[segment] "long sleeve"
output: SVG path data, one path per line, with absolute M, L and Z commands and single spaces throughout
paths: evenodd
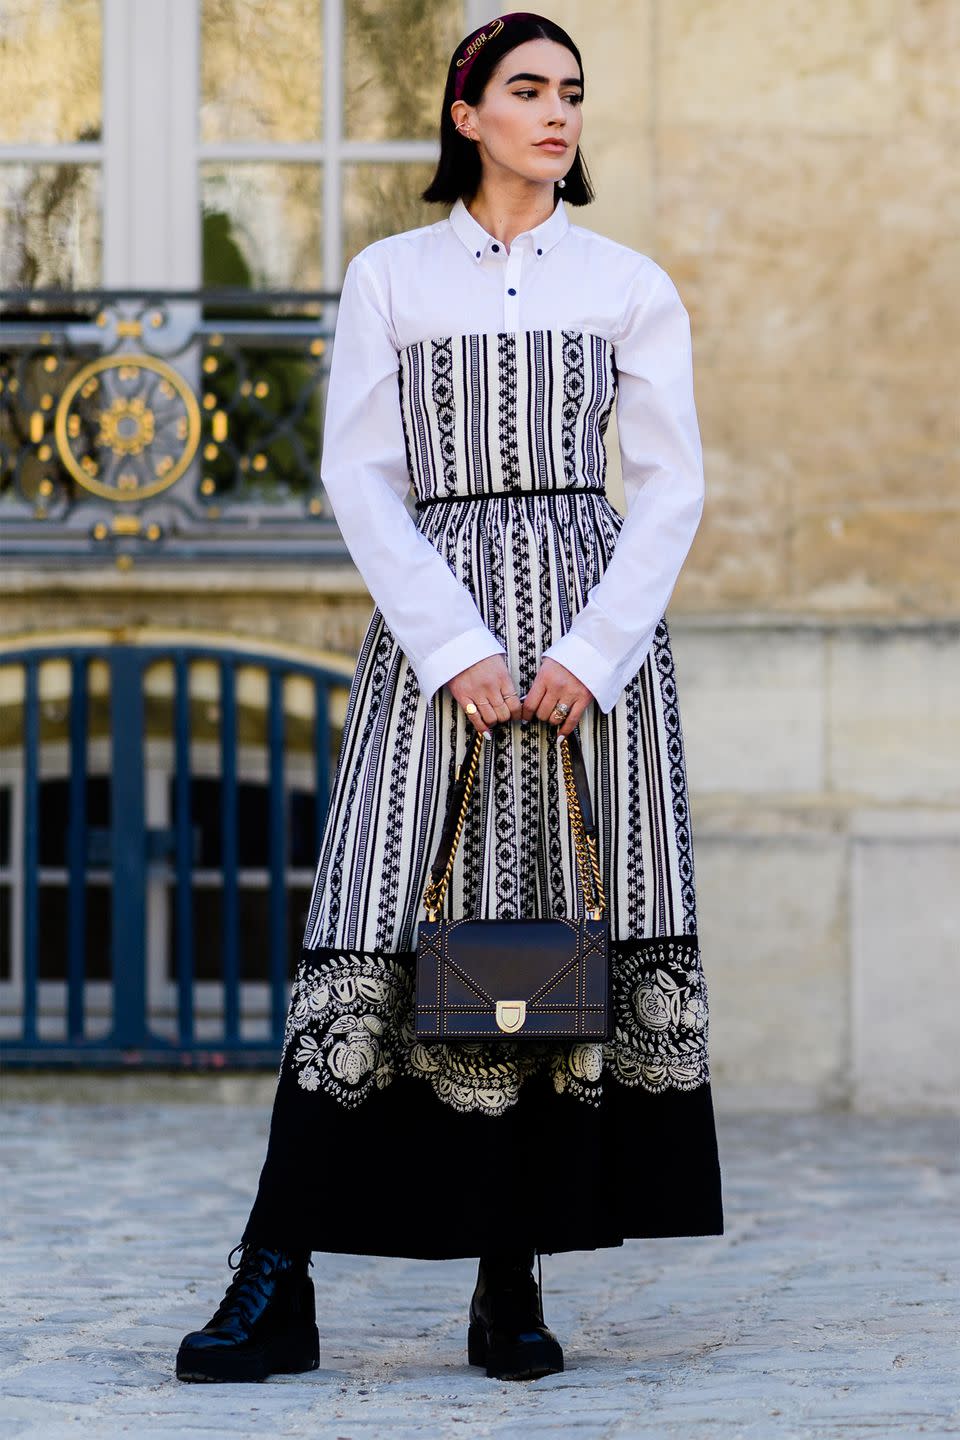
M 613 347 L 618 374 L 617 416 L 626 512 L 611 561 L 566 632 L 543 653 L 571 670 L 592 692 L 604 714 L 614 707 L 623 689 L 644 663 L 698 526 L 705 501 L 702 450 L 694 399 L 691 333 L 688 315 L 670 277 L 663 270 L 644 297 L 632 291 Z
M 341 293 L 329 377 L 321 463 L 321 478 L 346 545 L 374 601 L 415 672 L 423 695 L 428 700 L 443 683 L 477 660 L 506 649 L 486 626 L 473 599 L 441 554 L 419 530 L 403 502 L 410 484 L 398 390 L 398 357 L 374 274 L 360 255 L 347 266 Z

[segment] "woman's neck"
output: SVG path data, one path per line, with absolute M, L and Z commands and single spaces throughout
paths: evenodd
M 545 185 L 525 185 L 521 191 L 505 186 L 482 185 L 470 200 L 464 202 L 470 214 L 487 232 L 504 245 L 508 252 L 511 243 L 516 236 L 534 228 L 548 219 L 555 209 L 554 186 L 552 181 Z

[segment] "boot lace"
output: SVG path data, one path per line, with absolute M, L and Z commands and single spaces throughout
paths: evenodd
M 239 1242 L 231 1251 L 227 1258 L 229 1267 L 233 1270 L 239 1270 L 250 1256 L 257 1250 L 261 1248 L 268 1248 L 259 1243 L 247 1240 Z M 236 1250 L 241 1250 L 241 1258 L 234 1266 L 232 1258 Z M 312 1257 L 308 1257 L 308 1266 L 313 1267 Z
M 217 1322 L 234 1309 L 244 1323 L 251 1323 L 261 1309 L 265 1299 L 267 1282 L 278 1267 L 277 1255 L 290 1252 L 271 1252 L 269 1248 L 252 1241 L 241 1241 L 231 1251 L 228 1257 L 229 1268 L 235 1271 L 212 1321 Z M 237 1250 L 241 1251 L 240 1259 L 234 1265 L 233 1256 Z M 308 1259 L 308 1264 L 312 1265 L 312 1259 Z

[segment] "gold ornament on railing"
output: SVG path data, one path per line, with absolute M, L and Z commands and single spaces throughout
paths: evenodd
M 55 419 L 55 437 L 60 460 L 79 485 L 102 498 L 115 501 L 142 500 L 169 488 L 184 474 L 196 454 L 200 438 L 200 414 L 195 395 L 181 375 L 168 364 L 142 353 L 125 354 L 91 361 L 75 374 L 61 395 Z

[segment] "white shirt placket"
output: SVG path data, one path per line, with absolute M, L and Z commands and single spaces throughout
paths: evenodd
M 523 248 L 514 242 L 506 258 L 504 269 L 504 330 L 513 331 L 520 329 L 519 320 L 521 287 L 520 283 L 521 279 Z

